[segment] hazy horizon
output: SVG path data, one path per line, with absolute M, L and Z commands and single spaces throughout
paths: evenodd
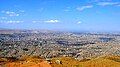
M 69 31 L 87 31 L 104 32 L 120 32 L 119 26 L 120 24 L 120 1 L 118 0 L 80 0 L 48 0 L 50 1 L 46 0 L 1 0 L 0 3 L 0 28 L 5 29 L 43 29 L 52 30 Z

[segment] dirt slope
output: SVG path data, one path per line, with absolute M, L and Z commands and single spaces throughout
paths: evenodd
M 68 58 L 62 57 L 64 58 L 54 58 L 52 61 L 52 62 L 51 66 L 54 67 L 120 67 L 120 62 L 118 61 L 115 60 L 120 60 L 120 57 L 107 57 L 97 58 L 89 60 L 85 60 L 87 59 L 80 61 L 78 61 L 72 58 Z M 54 63 L 57 61 L 55 60 L 60 60 L 61 62 L 61 64 Z
M 25 58 L 20 60 L 14 61 L 10 60 L 12 61 L 8 60 L 4 62 L 5 64 L 1 66 L 0 67 L 51 67 L 51 65 L 46 61 L 42 59 L 38 58 L 28 57 L 30 58 Z M 6 59 L 1 59 L 2 61 Z
M 120 57 L 118 56 L 109 56 L 105 57 L 102 57 L 90 59 L 85 59 L 80 61 L 73 59 L 75 58 L 66 57 L 52 58 L 53 59 L 49 61 L 49 64 L 48 61 L 43 60 L 45 59 L 40 58 L 36 58 L 32 57 L 28 58 L 24 58 L 20 60 L 16 60 L 15 62 L 15 60 L 13 61 L 7 58 L 8 59 L 4 58 L 0 58 L 0 60 L 1 64 L 4 63 L 3 65 L 0 65 L 0 67 L 120 67 Z

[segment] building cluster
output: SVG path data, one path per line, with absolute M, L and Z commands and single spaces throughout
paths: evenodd
M 44 58 L 50 58 L 63 56 L 67 56 L 72 57 L 79 60 L 81 59 L 90 58 L 101 56 L 110 55 L 108 54 L 115 55 L 120 55 L 120 35 L 118 34 L 104 34 L 86 33 L 78 33 L 80 34 L 65 32 L 50 32 L 52 31 L 47 32 L 43 32 L 39 31 L 35 32 L 33 30 L 31 31 L 20 31 L 14 32 L 16 31 L 9 33 L 5 33 L 5 30 L 4 33 L 0 33 L 0 57 L 13 57 L 20 58 L 26 56 L 40 56 Z

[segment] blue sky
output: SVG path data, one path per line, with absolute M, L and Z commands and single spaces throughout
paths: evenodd
M 46 29 L 55 30 L 72 31 L 100 31 L 104 32 L 109 31 L 120 31 L 120 0 L 0 0 L 0 28 L 15 29 Z

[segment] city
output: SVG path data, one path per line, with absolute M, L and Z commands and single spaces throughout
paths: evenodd
M 120 0 L 0 0 L 0 67 L 120 67 Z
M 52 58 L 65 57 L 71 57 L 75 59 L 76 60 L 80 61 L 85 60 L 89 60 L 93 58 L 103 57 L 108 56 L 119 56 L 120 54 L 120 37 L 119 33 L 117 34 L 110 34 L 106 33 L 102 34 L 94 33 L 83 33 L 65 32 L 52 31 L 38 30 L 0 30 L 0 57 L 5 58 L 11 58 L 11 60 L 14 59 L 12 60 L 20 59 L 27 56 L 37 56 L 45 59 L 50 63 Z

